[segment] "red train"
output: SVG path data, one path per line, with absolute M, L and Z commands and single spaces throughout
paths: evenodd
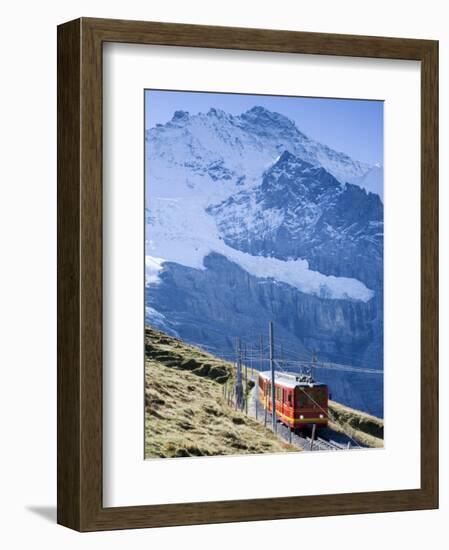
M 300 429 L 312 424 L 326 427 L 328 422 L 328 406 L 329 396 L 327 384 L 316 383 L 310 375 L 294 375 L 283 373 L 275 373 L 275 398 L 276 416 L 283 423 L 293 429 Z M 271 382 L 271 371 L 259 372 L 259 399 L 263 406 L 271 413 L 272 405 Z

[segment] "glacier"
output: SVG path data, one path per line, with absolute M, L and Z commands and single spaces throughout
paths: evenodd
M 226 244 L 219 233 L 215 220 L 194 201 L 172 199 L 168 201 L 155 198 L 153 207 L 147 217 L 150 221 L 148 247 L 150 254 L 146 255 L 146 285 L 157 284 L 165 263 L 171 262 L 197 269 L 204 269 L 204 258 L 211 253 L 218 253 L 237 264 L 250 274 L 260 278 L 265 278 L 289 284 L 305 293 L 337 299 L 349 299 L 367 301 L 372 298 L 373 292 L 357 279 L 323 274 L 309 269 L 308 261 L 303 259 L 288 259 L 284 260 L 269 256 L 255 255 L 238 250 Z

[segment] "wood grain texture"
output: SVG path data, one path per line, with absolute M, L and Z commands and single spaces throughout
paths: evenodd
M 57 373 L 58 404 L 57 411 L 57 474 L 58 480 L 57 495 L 58 501 L 57 516 L 58 522 L 76 529 L 80 528 L 80 509 L 81 503 L 79 491 L 81 458 L 79 452 L 79 447 L 81 439 L 80 422 L 81 407 L 80 402 L 80 268 L 79 240 L 80 220 L 80 106 L 80 21 L 75 21 L 58 28 L 58 42 L 57 129 L 58 133 L 57 198 L 57 230 L 58 234 L 57 253 L 58 277 L 57 300 L 57 360 L 58 364 Z
M 438 45 L 435 41 L 234 28 L 96 19 L 81 19 L 59 26 L 58 34 L 58 522 L 80 531 L 180 525 L 409 510 L 430 509 L 438 506 L 438 287 L 437 272 L 438 218 L 437 214 L 438 152 Z M 102 504 L 102 44 L 106 41 L 196 47 L 362 57 L 420 60 L 422 79 L 422 240 L 421 408 L 421 489 L 399 491 L 164 505 L 106 508 Z
M 421 408 L 422 412 L 421 443 L 421 489 L 428 492 L 437 507 L 438 499 L 438 330 L 438 42 L 432 42 L 426 51 L 421 63 Z

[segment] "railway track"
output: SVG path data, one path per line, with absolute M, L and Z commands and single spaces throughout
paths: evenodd
M 290 442 L 294 445 L 302 448 L 307 451 L 339 451 L 359 447 L 353 441 L 341 434 L 338 434 L 327 428 L 328 436 L 319 435 L 312 439 L 312 437 L 306 433 L 302 432 L 298 433 L 289 433 L 289 428 L 278 422 L 277 427 L 277 432 L 279 436 L 286 441 Z M 340 441 L 336 441 L 333 439 L 334 435 L 340 439 Z
M 313 442 L 311 437 L 306 437 L 307 442 L 309 442 L 310 448 L 322 450 L 330 450 L 334 451 L 346 449 L 348 447 L 334 442 L 332 442 L 321 437 L 317 437 Z
M 325 431 L 329 432 L 329 439 L 325 436 L 319 435 L 313 439 L 306 431 L 298 432 L 290 432 L 289 428 L 279 422 L 277 424 L 277 433 L 283 440 L 307 451 L 340 451 L 355 447 L 349 439 L 346 439 L 340 443 L 331 439 L 334 435 L 332 430 L 328 429 Z M 341 434 L 337 434 L 342 438 Z

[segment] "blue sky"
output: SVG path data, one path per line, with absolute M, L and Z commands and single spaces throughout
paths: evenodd
M 346 153 L 355 159 L 371 163 L 383 162 L 383 102 L 369 100 L 314 98 L 196 92 L 162 91 L 146 90 L 145 101 L 146 128 L 151 128 L 157 123 L 165 123 L 172 118 L 174 111 L 179 110 L 187 111 L 191 114 L 206 112 L 212 107 L 221 109 L 234 115 L 238 115 L 257 105 L 285 115 L 295 122 L 299 130 L 308 136 L 335 149 Z

